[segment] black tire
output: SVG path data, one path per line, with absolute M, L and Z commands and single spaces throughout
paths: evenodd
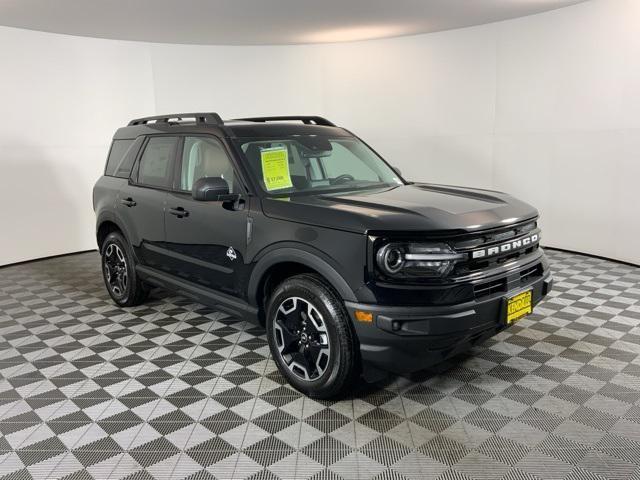
M 277 286 L 268 300 L 266 322 L 267 336 L 271 352 L 280 371 L 293 387 L 311 397 L 324 399 L 344 396 L 353 386 L 360 372 L 357 344 L 347 312 L 342 301 L 320 276 L 311 274 L 301 274 L 287 279 Z M 297 333 L 295 325 L 305 325 L 302 333 Z M 309 333 L 308 338 L 306 332 L 308 327 Z M 308 320 L 314 316 L 313 322 Z M 320 352 L 314 357 L 314 352 Z
M 119 232 L 111 232 L 105 239 L 101 247 L 101 260 L 103 277 L 107 291 L 115 303 L 122 307 L 129 307 L 139 305 L 147 298 L 149 290 L 137 275 L 135 268 L 135 260 L 128 243 Z

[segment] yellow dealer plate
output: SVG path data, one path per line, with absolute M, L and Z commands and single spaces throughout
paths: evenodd
M 507 299 L 507 324 L 512 324 L 532 312 L 532 290 L 519 293 Z

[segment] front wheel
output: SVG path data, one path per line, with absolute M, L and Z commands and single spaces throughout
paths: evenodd
M 107 236 L 102 245 L 101 249 L 103 278 L 108 292 L 111 297 L 119 306 L 128 307 L 141 304 L 146 298 L 148 294 L 148 289 L 139 278 L 135 270 L 134 258 L 128 244 L 122 235 L 117 232 L 112 232 Z
M 291 277 L 280 284 L 270 297 L 267 309 L 267 336 L 271 352 L 280 371 L 294 388 L 312 397 L 321 398 L 329 398 L 343 395 L 353 384 L 358 372 L 357 347 L 347 313 L 342 302 L 318 275 L 305 274 Z

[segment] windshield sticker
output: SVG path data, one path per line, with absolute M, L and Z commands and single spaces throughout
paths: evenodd
M 276 147 L 261 150 L 261 158 L 263 178 L 267 191 L 289 188 L 293 186 L 289 170 L 288 153 L 288 148 Z

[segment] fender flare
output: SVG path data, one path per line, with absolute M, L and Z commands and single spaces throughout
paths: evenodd
M 258 300 L 259 288 L 264 275 L 268 269 L 277 264 L 287 262 L 293 262 L 301 264 L 316 271 L 323 276 L 345 301 L 357 301 L 355 294 L 349 285 L 333 266 L 326 260 L 322 259 L 319 255 L 299 248 L 285 247 L 280 247 L 265 253 L 258 261 L 252 271 L 249 282 L 247 291 L 249 301 L 254 305 L 258 305 Z
M 131 244 L 129 233 L 121 221 L 112 212 L 106 211 L 102 211 L 98 216 L 96 222 L 95 235 L 96 243 L 97 241 L 98 232 L 103 223 L 108 222 L 115 224 L 122 233 L 126 240 Z M 97 246 L 100 248 L 100 245 Z

